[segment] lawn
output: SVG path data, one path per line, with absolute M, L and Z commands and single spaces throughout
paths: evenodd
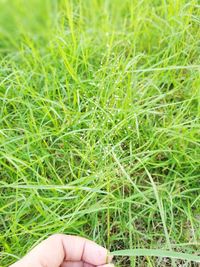
M 200 6 L 198 0 L 67 0 L 0 0 L 0 259 L 0 267 L 7 266 L 23 255 L 33 246 L 53 233 L 62 233 L 80 235 L 91 239 L 113 251 L 124 249 L 161 249 L 198 255 L 200 251 L 200 54 Z M 117 256 L 115 260 L 118 266 L 134 267 L 155 266 L 200 266 L 195 263 L 163 257 L 159 258 L 149 255 L 138 257 Z

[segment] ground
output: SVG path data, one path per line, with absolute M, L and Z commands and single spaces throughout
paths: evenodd
M 59 0 L 0 0 L 0 246 L 1 266 L 7 266 L 21 256 L 34 245 L 51 234 L 56 233 L 76 234 L 90 238 L 112 250 L 139 248 L 160 248 L 190 253 L 198 253 L 200 242 L 200 79 L 199 71 L 200 9 L 199 1 L 169 0 L 142 0 Z M 118 266 L 198 266 L 197 264 L 150 257 L 142 257 L 132 258 L 120 257 L 116 259 Z

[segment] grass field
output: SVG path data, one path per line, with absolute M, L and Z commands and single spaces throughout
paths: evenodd
M 170 250 L 187 253 L 200 254 L 200 65 L 200 6 L 198 0 L 122 0 L 0 0 L 0 248 L 1 266 L 7 266 L 26 253 L 31 247 L 51 234 L 59 232 L 84 236 L 92 239 L 111 250 L 143 248 Z M 148 256 L 149 257 L 116 257 L 117 266 L 194 266 L 200 266 L 196 263 Z

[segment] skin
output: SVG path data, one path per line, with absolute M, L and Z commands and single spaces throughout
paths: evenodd
M 56 234 L 51 236 L 47 239 L 43 241 L 26 255 L 22 259 L 10 266 L 11 267 L 115 267 L 111 262 L 113 257 L 108 255 L 108 251 L 104 248 L 98 245 L 94 242 L 81 237 L 60 234 Z

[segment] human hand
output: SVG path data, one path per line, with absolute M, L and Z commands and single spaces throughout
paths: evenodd
M 51 236 L 47 239 L 43 241 L 20 260 L 9 267 L 115 267 L 111 262 L 113 257 L 108 255 L 108 251 L 104 248 L 91 241 L 84 238 L 75 236 L 60 234 L 56 234 Z

